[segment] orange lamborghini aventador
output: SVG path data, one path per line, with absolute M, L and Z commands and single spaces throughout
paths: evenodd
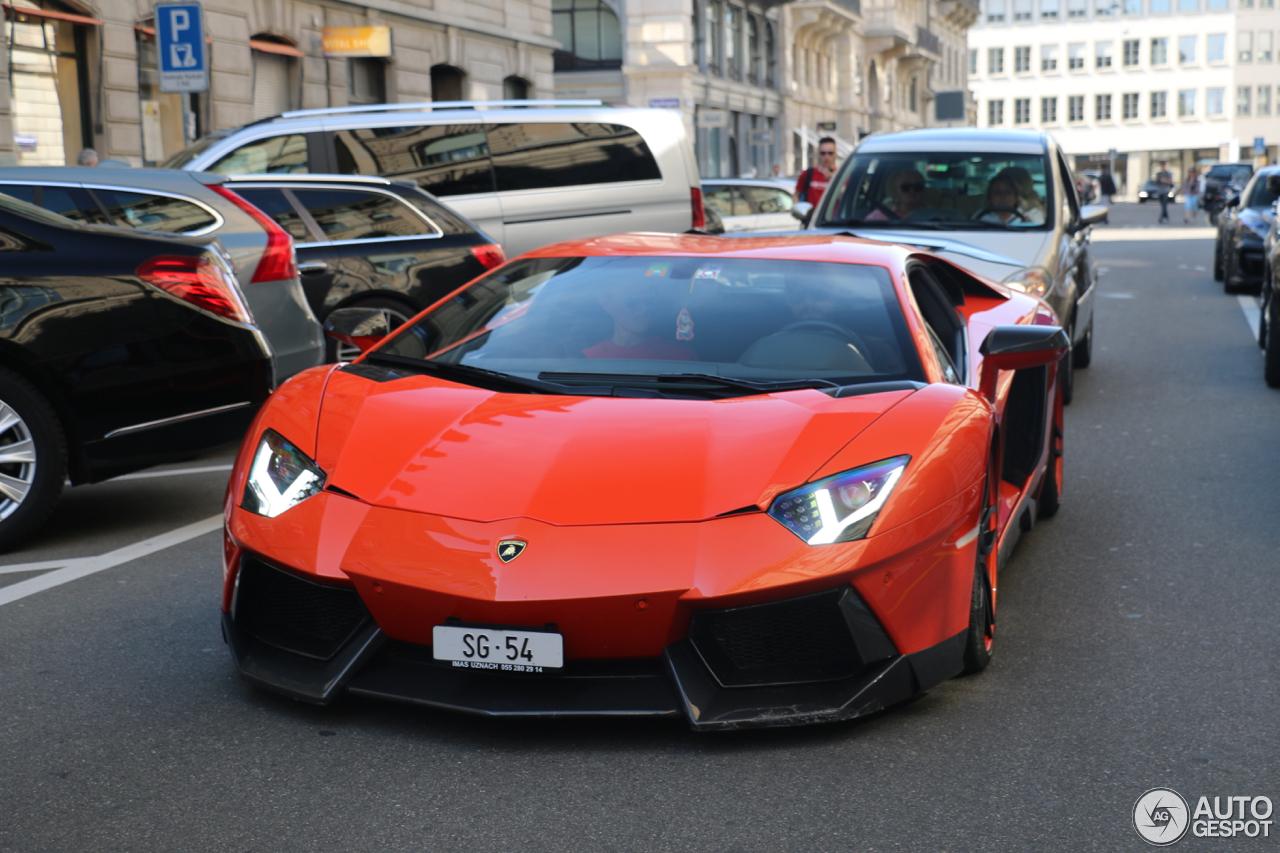
M 958 674 L 983 670 L 992 655 L 998 573 L 1023 528 L 1058 509 L 1063 445 L 1059 361 L 1070 343 L 1045 303 L 973 275 L 926 251 L 841 237 L 725 238 L 634 234 L 547 246 L 479 277 L 389 335 L 379 312 L 353 308 L 330 315 L 329 333 L 364 350 L 357 362 L 313 368 L 284 384 L 261 410 L 239 454 L 226 498 L 223 628 L 239 672 L 255 685 L 319 704 L 350 692 L 487 715 L 676 715 L 698 730 L 791 725 L 857 717 L 906 700 Z

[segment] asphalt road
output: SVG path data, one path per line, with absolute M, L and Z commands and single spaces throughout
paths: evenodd
M 1131 826 L 1132 804 L 1148 788 L 1167 785 L 1189 798 L 1264 795 L 1280 803 L 1277 646 L 1280 552 L 1280 394 L 1263 385 L 1261 360 L 1237 298 L 1225 296 L 1209 275 L 1212 241 L 1107 242 L 1094 247 L 1103 274 L 1093 366 L 1077 374 L 1076 400 L 1067 410 L 1067 464 L 1062 511 L 1025 536 L 1002 583 L 996 660 L 982 676 L 949 681 L 920 700 L 859 723 L 703 736 L 672 722 L 494 722 L 359 699 L 321 710 L 255 691 L 239 682 L 218 631 L 219 537 L 211 531 L 151 553 L 85 561 L 217 515 L 225 470 L 153 476 L 69 490 L 52 526 L 24 550 L 0 557 L 0 595 L 75 567 L 102 569 L 0 605 L 0 851 L 592 851 L 1135 851 L 1148 849 Z M 1176 850 L 1274 851 L 1277 839 L 1188 838 Z M 229 462 L 229 451 L 176 468 L 217 468 Z M 5 572 L 4 565 L 34 564 L 30 572 Z

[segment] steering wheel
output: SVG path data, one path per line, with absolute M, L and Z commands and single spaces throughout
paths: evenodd
M 865 344 L 857 334 L 839 324 L 827 321 L 814 319 L 795 321 L 781 329 L 777 334 L 784 334 L 801 331 L 816 331 L 836 335 L 852 346 L 858 355 L 870 364 L 866 354 L 870 351 Z
M 973 214 L 972 219 L 980 219 L 985 215 L 989 213 L 1009 213 L 1018 219 L 1025 222 L 1028 221 L 1026 216 L 1015 208 L 990 206 L 992 207 L 985 207 Z

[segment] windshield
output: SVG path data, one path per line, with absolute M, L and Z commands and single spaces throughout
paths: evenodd
M 1277 195 L 1268 188 L 1268 176 L 1280 174 L 1276 172 L 1261 173 L 1253 182 L 1252 188 L 1244 206 L 1251 208 L 1271 208 L 1277 200 Z
M 726 397 L 759 392 L 769 383 L 806 381 L 817 387 L 924 378 L 887 270 L 881 267 L 821 262 L 705 257 L 574 257 L 517 261 L 481 279 L 413 324 L 408 324 L 369 356 L 372 362 L 386 356 L 404 365 L 426 361 L 425 369 L 458 365 L 549 384 L 653 387 L 675 374 L 720 379 L 711 385 L 758 383 L 761 389 L 741 388 Z
M 216 142 L 221 140 L 225 134 L 218 134 L 202 138 L 187 148 L 172 156 L 162 163 L 160 168 L 169 169 L 181 169 Z
M 860 226 L 939 230 L 1036 229 L 1052 226 L 1053 200 L 1049 189 L 1047 159 L 1042 155 L 1002 153 L 857 153 L 837 177 L 837 183 L 828 189 L 818 227 Z

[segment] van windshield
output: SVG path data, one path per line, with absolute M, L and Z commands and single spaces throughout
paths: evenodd
M 1047 158 L 1039 154 L 947 152 L 909 153 L 857 153 L 839 174 L 823 201 L 816 227 L 879 227 L 938 230 L 1043 229 L 1052 227 L 1053 203 Z

